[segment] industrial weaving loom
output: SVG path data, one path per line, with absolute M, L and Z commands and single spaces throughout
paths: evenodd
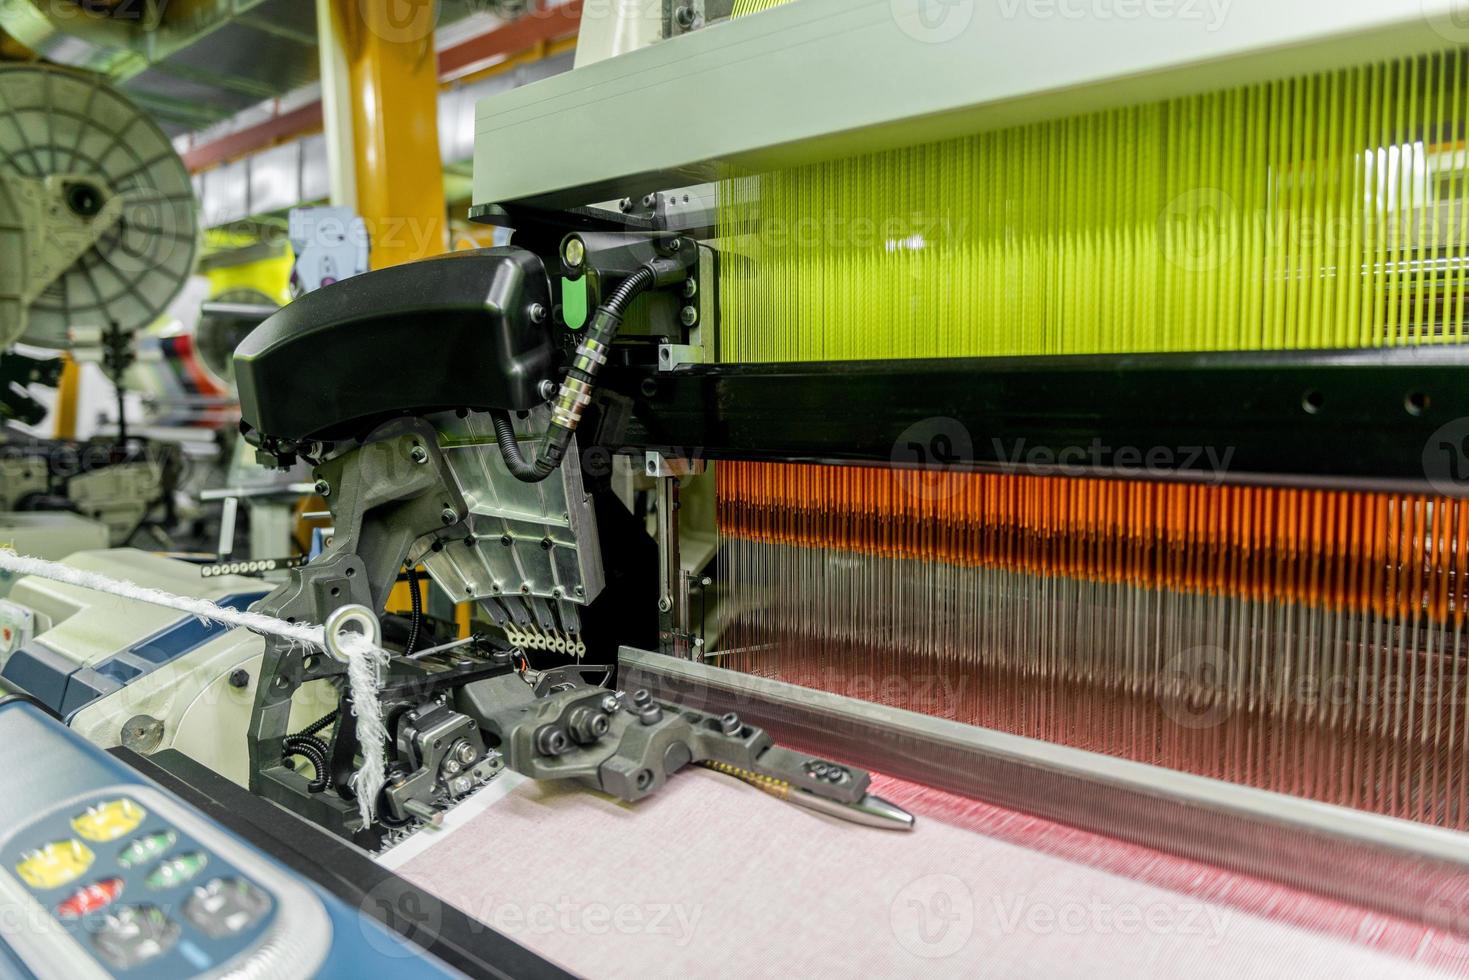
M 1027 446 L 1023 437 L 975 447 L 988 433 L 942 415 L 916 424 L 893 458 L 939 463 L 940 472 L 735 462 L 719 468 L 719 516 L 735 610 L 727 629 L 723 664 L 1024 735 L 1437 825 L 1466 828 L 1468 736 L 1464 634 L 1466 513 L 1454 495 L 1357 491 L 1354 481 L 1233 487 L 1229 442 L 1187 447 L 1188 437 L 1127 445 Z M 721 355 L 732 362 L 1390 348 L 1463 343 L 1469 280 L 1469 164 L 1463 141 L 1469 102 L 1469 55 L 1451 48 L 781 170 L 723 184 L 722 232 L 736 256 L 724 264 Z M 1457 493 L 1464 433 L 1441 431 L 1421 445 L 1424 489 Z M 1434 412 L 1429 394 L 1411 387 L 1366 413 L 1366 426 Z M 1350 406 L 1306 386 L 1282 422 L 1303 427 Z M 1213 396 L 1206 377 L 1154 395 L 1160 419 Z M 1191 485 L 1149 481 L 1192 453 L 1206 471 Z M 1142 480 L 1071 478 L 1112 461 Z M 979 451 L 1019 472 L 964 473 Z M 1301 459 L 1302 468 L 1346 462 Z
M 576 974 L 1275 975 L 1469 975 L 1469 41 L 1451 0 L 1245 0 L 1111 17 L 1041 6 L 891 0 L 687 0 L 582 19 L 577 68 L 488 98 L 477 107 L 473 219 L 513 230 L 510 245 L 381 269 L 310 292 L 268 317 L 234 351 L 243 436 L 267 465 L 306 463 L 332 518 L 320 550 L 267 592 L 231 575 L 212 580 L 208 598 L 278 625 L 268 636 L 221 630 L 136 679 L 180 624 L 159 611 L 121 650 L 96 649 L 97 623 L 118 618 L 85 585 L 135 572 L 113 596 L 181 591 L 190 570 L 160 556 L 86 553 L 17 581 L 12 597 L 35 618 L 0 677 L 64 708 L 71 728 L 104 745 L 118 727 L 172 775 L 222 801 L 237 793 L 372 854 L 391 894 L 428 910 L 426 926 L 396 929 L 469 972 L 521 972 L 474 950 L 486 935 Z M 450 636 L 419 602 L 421 580 L 472 611 L 472 626 Z M 401 574 L 414 596 L 410 617 L 384 613 Z M 291 639 L 321 623 L 322 650 Z

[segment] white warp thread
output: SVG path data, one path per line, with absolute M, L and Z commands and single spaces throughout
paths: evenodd
M 326 651 L 324 627 L 293 623 L 262 614 L 225 608 L 207 599 L 181 596 L 0 548 L 0 568 L 21 576 L 35 576 L 184 612 L 201 619 L 279 637 L 313 648 Z M 390 655 L 361 634 L 346 632 L 339 637 L 338 646 L 348 654 L 348 679 L 364 762 L 351 781 L 364 824 L 372 822 L 377 798 L 385 782 L 384 748 L 386 732 L 379 696 L 382 669 L 386 667 Z

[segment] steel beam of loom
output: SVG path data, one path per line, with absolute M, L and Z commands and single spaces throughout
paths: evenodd
M 1354 351 L 1050 356 L 765 364 L 693 365 L 669 371 L 637 367 L 609 367 L 604 384 L 631 408 L 610 414 L 599 440 L 603 448 L 638 456 L 651 452 L 677 458 L 822 462 L 1139 477 L 1207 482 L 1423 490 L 1469 495 L 1469 443 L 1469 350 L 1461 346 Z
M 858 700 L 735 671 L 623 647 L 619 654 L 620 683 L 711 713 L 731 712 L 766 730 L 784 744 L 1003 807 L 1437 927 L 1458 928 L 1457 907 L 1430 897 L 1462 889 L 1469 863 L 1460 833 L 1242 786 Z
M 1064 3 L 951 3 L 937 20 L 926 0 L 803 0 L 752 17 L 737 18 L 484 101 L 477 107 L 474 203 L 569 207 L 714 179 L 732 173 L 773 169 L 1237 85 L 1296 74 L 1435 51 L 1462 42 L 1469 33 L 1455 18 L 1457 0 L 1293 0 L 1288 18 L 1275 0 L 1180 4 L 1174 16 L 1068 17 Z M 575 136 L 596 133 L 596 145 L 580 145 Z

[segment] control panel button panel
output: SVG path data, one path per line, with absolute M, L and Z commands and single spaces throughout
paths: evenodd
M 56 808 L 7 837 L 0 859 L 36 903 L 105 971 L 115 976 L 165 980 L 193 976 L 223 966 L 260 943 L 276 920 L 279 903 L 271 890 L 190 830 L 156 810 L 168 808 L 159 803 L 153 806 L 124 793 L 115 792 Z

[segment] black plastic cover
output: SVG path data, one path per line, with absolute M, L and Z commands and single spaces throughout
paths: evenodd
M 505 247 L 458 253 L 376 271 L 336 283 L 296 299 L 249 333 L 233 356 L 243 421 L 265 437 L 287 440 L 341 440 L 360 435 L 381 421 L 395 416 L 461 408 L 527 410 L 543 403 L 538 384 L 553 375 L 553 339 L 549 314 L 540 324 L 532 321 L 533 306 L 551 310 L 550 288 L 542 260 L 524 249 Z

